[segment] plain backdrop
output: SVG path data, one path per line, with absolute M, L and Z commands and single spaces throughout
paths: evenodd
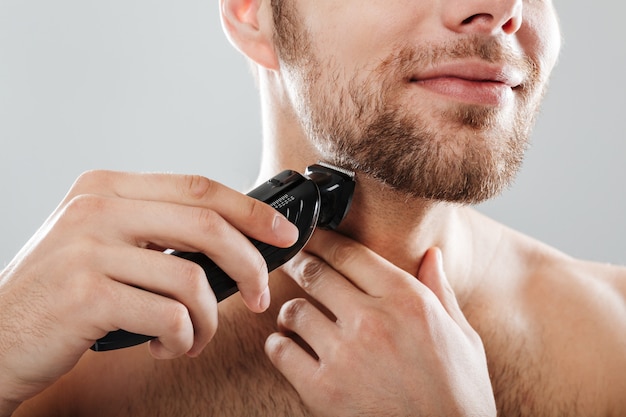
M 256 176 L 260 154 L 260 120 L 257 93 L 243 58 L 229 45 L 220 28 L 217 0 L 107 0 L 0 0 L 0 266 L 6 264 L 52 211 L 81 172 L 92 169 L 194 173 L 209 176 L 241 191 L 251 186 Z M 626 264 L 626 195 L 623 184 L 626 177 L 626 138 L 624 124 L 626 104 L 626 54 L 623 44 L 626 34 L 621 5 L 610 0 L 556 0 L 565 41 L 523 170 L 512 189 L 479 209 L 507 224 L 575 256 L 605 262 Z

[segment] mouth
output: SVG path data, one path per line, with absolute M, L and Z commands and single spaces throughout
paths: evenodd
M 407 79 L 410 84 L 451 100 L 459 101 L 464 103 L 491 106 L 502 106 L 514 97 L 515 91 L 521 88 L 525 77 L 523 72 L 511 66 L 478 62 L 458 62 L 438 66 L 413 74 Z

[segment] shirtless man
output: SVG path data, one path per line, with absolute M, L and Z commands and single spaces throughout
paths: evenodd
M 215 261 L 245 278 L 258 259 L 227 225 L 276 244 L 288 245 L 293 236 L 287 227 L 272 233 L 275 216 L 216 184 L 197 179 L 197 192 L 185 193 L 181 178 L 96 172 L 82 177 L 55 214 L 3 274 L 3 298 L 33 314 L 48 293 L 31 294 L 28 303 L 9 297 L 15 288 L 33 291 L 21 282 L 40 278 L 42 270 L 54 277 L 68 271 L 106 269 L 107 275 L 163 295 L 153 302 L 175 299 L 190 308 L 191 321 L 165 320 L 169 316 L 145 300 L 131 318 L 114 316 L 110 309 L 127 307 L 124 301 L 107 308 L 113 297 L 105 284 L 75 292 L 95 306 L 74 316 L 92 325 L 49 379 L 73 370 L 20 406 L 14 415 L 179 415 L 496 416 L 489 377 L 500 416 L 626 416 L 626 354 L 626 269 L 578 261 L 478 214 L 467 205 L 492 197 L 509 184 L 520 163 L 537 109 L 560 47 L 557 21 L 551 0 L 461 0 L 383 1 L 221 0 L 222 20 L 229 39 L 254 64 L 262 101 L 265 140 L 260 180 L 287 168 L 300 170 L 319 159 L 356 171 L 358 184 L 351 212 L 337 233 L 317 232 L 305 252 L 270 277 L 272 303 L 265 313 L 253 314 L 268 306 L 262 274 L 242 279 L 242 297 L 234 296 L 219 305 L 219 330 L 202 353 L 215 328 L 213 302 L 191 268 L 176 293 L 166 279 L 186 267 L 144 249 L 170 247 L 200 249 L 219 258 Z M 41 368 L 47 356 L 78 340 L 76 327 L 62 327 L 60 317 L 48 313 L 43 324 L 15 325 L 18 340 L 0 344 L 3 353 L 30 352 L 16 359 L 19 369 L 3 358 L 0 366 L 32 384 L 1 382 L 13 390 L 3 401 L 18 403 L 51 382 L 40 378 L 35 385 L 23 369 Z M 176 203 L 181 215 L 188 205 L 211 209 L 193 211 L 207 230 L 218 230 L 247 249 L 238 266 L 225 259 L 185 221 L 178 241 L 164 207 L 154 200 Z M 172 357 L 188 351 L 195 357 L 156 361 L 143 346 L 107 353 L 85 353 L 75 367 L 71 361 L 95 339 L 120 324 L 162 336 L 149 347 L 155 357 Z M 66 254 L 84 253 L 84 258 L 65 256 L 70 265 L 44 257 L 63 240 Z M 79 244 L 69 245 L 65 228 L 81 231 Z M 16 323 L 28 323 L 28 315 L 8 309 Z M 222 199 L 247 205 L 233 214 Z M 64 337 L 42 338 L 54 324 Z M 98 330 L 90 318 L 106 309 Z M 121 254 L 108 248 L 121 240 L 126 246 Z M 2 320 L 3 339 L 14 321 Z M 125 288 L 119 298 L 140 299 Z M 156 263 L 165 272 L 149 276 Z M 144 261 L 137 265 L 128 261 L 131 255 Z M 250 222 L 250 209 L 261 222 Z M 101 220 L 132 218 L 124 223 Z

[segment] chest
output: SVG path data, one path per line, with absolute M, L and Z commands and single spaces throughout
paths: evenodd
M 268 335 L 275 330 L 271 315 L 259 316 L 243 311 L 220 318 L 220 328 L 215 338 L 202 356 L 194 359 L 188 358 L 172 361 L 155 361 L 142 384 L 138 397 L 148 400 L 139 402 L 127 397 L 125 401 L 127 408 L 122 414 L 137 416 L 195 416 L 199 417 L 216 416 L 304 416 L 308 415 L 297 394 L 288 382 L 274 368 L 264 354 L 264 342 Z
M 605 403 L 598 403 L 599 393 L 605 390 L 598 369 L 579 366 L 599 361 L 588 353 L 597 351 L 596 340 L 580 331 L 580 326 L 568 319 L 563 319 L 566 315 L 557 311 L 549 311 L 538 306 L 528 306 L 509 301 L 506 305 L 493 301 L 489 308 L 469 313 L 468 318 L 483 340 L 499 415 L 503 417 L 550 416 L 603 416 Z

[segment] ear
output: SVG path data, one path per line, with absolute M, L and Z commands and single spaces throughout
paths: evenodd
M 273 41 L 273 21 L 270 0 L 220 0 L 220 12 L 223 28 L 228 38 L 235 48 L 254 62 L 268 69 L 278 70 L 279 66 L 278 58 L 275 51 Z

